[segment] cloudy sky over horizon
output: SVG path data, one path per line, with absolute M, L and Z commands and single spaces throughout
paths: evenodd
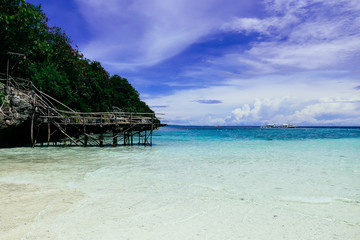
M 360 68 L 359 64 L 360 52 L 360 1 L 356 0 L 191 0 L 62 0 L 29 0 L 35 4 L 41 4 L 51 23 L 64 29 L 87 58 L 100 61 L 110 74 L 117 74 L 128 79 L 154 111 L 165 113 L 166 122 L 170 124 L 191 125 L 262 125 L 267 123 L 305 125 L 360 125 Z

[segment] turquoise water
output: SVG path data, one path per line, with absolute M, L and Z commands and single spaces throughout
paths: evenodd
M 53 239 L 359 239 L 360 231 L 360 128 L 317 128 L 271 129 L 224 127 L 165 127 L 155 133 L 153 141 L 155 146 L 111 147 L 98 148 L 59 147 L 0 149 L 0 190 L 4 200 L 15 198 L 17 191 L 28 204 L 33 202 L 33 213 L 22 217 L 18 224 L 13 220 L 9 221 L 11 214 L 0 217 L 0 238 L 14 239 L 12 234 L 23 232 L 22 237 L 40 239 L 49 237 Z M 6 206 L 0 202 L 0 210 L 14 208 L 12 214 L 19 215 L 24 214 L 10 200 Z M 6 231 L 1 232 L 1 223 L 14 222 L 5 226 Z M 23 227 L 26 221 L 28 228 Z
M 259 194 L 271 197 L 282 197 L 297 198 L 312 201 L 328 199 L 339 199 L 346 198 L 360 202 L 360 128 L 313 128 L 279 129 L 241 128 L 231 127 L 220 128 L 212 127 L 169 127 L 160 131 L 161 137 L 155 140 L 159 156 L 164 159 L 169 158 L 172 163 L 182 165 L 186 163 L 189 168 L 199 168 L 198 175 L 205 174 L 220 177 L 222 181 L 228 181 L 222 186 L 230 190 L 241 191 L 250 194 Z M 206 178 L 206 182 L 210 179 L 215 180 L 215 178 Z M 247 181 L 242 185 L 242 181 Z M 243 190 L 248 188 L 248 192 Z

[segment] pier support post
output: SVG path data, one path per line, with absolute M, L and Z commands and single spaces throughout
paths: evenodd
M 42 148 L 44 145 L 44 134 L 42 125 L 42 123 L 39 127 L 38 131 L 40 132 L 41 146 Z
M 133 120 L 132 113 L 130 113 L 130 127 L 131 131 L 129 135 L 130 139 L 130 145 L 133 145 L 133 129 L 132 131 L 133 122 L 132 124 Z
M 83 127 L 84 141 L 83 147 L 87 147 L 88 139 L 88 137 L 86 133 L 86 127 L 84 122 Z
M 147 143 L 147 131 L 145 131 L 144 139 L 143 143 L 144 147 Z
M 117 146 L 118 142 L 118 137 L 117 132 L 115 129 L 113 132 L 113 146 Z
M 36 106 L 36 95 L 37 94 L 33 93 L 33 111 L 31 119 L 31 145 L 33 149 L 35 146 L 36 140 L 34 138 L 34 126 Z
M 49 146 L 51 135 L 50 122 L 50 118 L 47 118 L 48 126 L 48 132 L 47 136 L 48 134 L 47 139 L 47 146 Z M 48 115 L 49 117 L 49 114 Z
M 152 146 L 152 140 L 153 130 L 153 126 L 154 124 L 153 123 L 154 119 L 154 115 L 152 115 L 151 124 L 150 140 L 150 146 Z
M 103 147 L 104 141 L 103 133 L 103 129 L 101 127 L 100 140 L 100 147 Z
M 31 138 L 31 145 L 33 149 L 34 147 L 34 113 L 32 114 L 31 123 L 31 132 L 30 130 Z
M 103 147 L 103 141 L 104 141 L 102 124 L 103 122 L 103 117 L 101 113 L 100 118 L 100 147 Z

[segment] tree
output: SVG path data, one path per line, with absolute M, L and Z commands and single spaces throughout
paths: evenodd
M 39 6 L 28 3 L 24 0 L 1 0 L 0 5 L 0 72 L 6 73 L 6 63 L 9 57 L 8 52 L 18 52 L 26 55 L 26 59 L 19 61 L 16 69 L 10 73 L 11 75 L 31 79 L 39 89 L 66 104 L 72 108 L 81 111 L 107 111 L 111 110 L 113 106 L 119 106 L 123 111 L 134 112 L 153 112 L 139 97 L 139 93 L 132 87 L 126 79 L 116 75 L 111 77 L 101 65 L 99 62 L 89 60 L 84 57 L 77 48 L 71 46 L 72 41 L 60 27 L 52 27 L 48 25 L 48 19 Z

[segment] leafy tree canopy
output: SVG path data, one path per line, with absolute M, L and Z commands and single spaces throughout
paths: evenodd
M 140 100 L 139 94 L 131 85 L 128 80 L 117 75 L 111 76 L 106 71 L 99 62 L 89 60 L 84 57 L 79 50 L 71 46 L 71 40 L 60 27 L 48 26 L 48 19 L 42 10 L 40 5 L 38 6 L 28 3 L 24 0 L 0 0 L 0 72 L 6 73 L 6 63 L 9 57 L 11 63 L 16 64 L 16 68 L 10 70 L 10 75 L 31 79 L 36 86 L 41 90 L 61 101 L 74 109 L 81 111 L 111 111 L 113 106 L 119 107 L 122 111 L 133 112 L 153 112 L 146 103 Z M 12 56 L 7 53 L 12 52 L 25 54 L 26 58 L 19 56 Z

